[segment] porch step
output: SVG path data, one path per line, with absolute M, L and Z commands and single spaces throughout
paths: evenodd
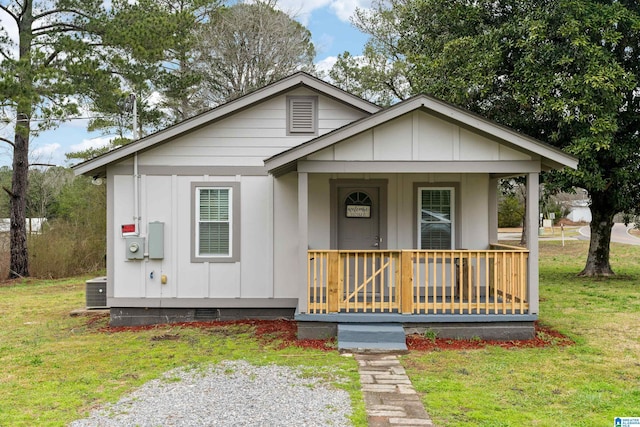
M 405 331 L 401 323 L 340 323 L 337 325 L 338 335 L 338 350 L 383 352 L 390 351 L 407 351 Z

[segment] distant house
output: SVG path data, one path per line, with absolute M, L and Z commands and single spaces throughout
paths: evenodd
M 531 337 L 538 312 L 538 241 L 534 232 L 526 249 L 497 245 L 497 183 L 500 178 L 525 175 L 530 200 L 537 200 L 540 171 L 578 166 L 575 158 L 548 145 L 449 104 L 427 96 L 417 96 L 383 109 L 302 72 L 298 73 L 252 93 L 75 167 L 76 174 L 107 178 L 107 299 L 114 325 L 205 319 L 295 317 L 304 337 L 328 332 L 339 322 L 397 323 L 426 326 L 458 336 Z M 530 202 L 526 215 L 529 229 L 538 228 L 538 205 Z
M 26 227 L 27 233 L 38 234 L 42 231 L 42 227 L 47 220 L 46 218 L 26 218 Z M 5 232 L 9 233 L 10 229 L 10 218 L 0 218 L 0 233 Z
M 569 212 L 566 217 L 568 219 L 573 222 L 585 222 L 590 223 L 592 218 L 590 208 L 589 206 L 590 204 L 589 200 L 573 200 L 569 206 Z

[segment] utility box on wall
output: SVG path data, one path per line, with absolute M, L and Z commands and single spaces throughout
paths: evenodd
M 149 259 L 164 259 L 164 222 L 150 222 L 148 225 L 148 253 Z
M 144 259 L 144 244 L 145 239 L 141 237 L 125 237 L 125 249 L 126 259 L 131 260 L 140 260 Z

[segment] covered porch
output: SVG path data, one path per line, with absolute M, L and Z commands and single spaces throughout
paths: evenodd
M 328 334 L 332 325 L 352 322 L 373 323 L 401 323 L 406 328 L 418 324 L 452 328 L 451 336 L 490 336 L 478 330 L 526 324 L 523 336 L 531 336 L 538 313 L 538 220 L 539 180 L 541 171 L 577 165 L 575 159 L 543 143 L 485 120 L 473 114 L 425 96 L 418 96 L 265 160 L 265 166 L 275 178 L 276 198 L 289 202 L 292 209 L 276 213 L 289 220 L 274 230 L 277 237 L 285 230 L 296 233 L 296 242 L 290 242 L 288 255 L 295 256 L 295 265 L 285 256 L 275 259 L 294 281 L 298 295 L 297 320 L 307 322 L 325 322 Z M 526 181 L 526 207 L 524 225 L 529 230 L 526 248 L 501 245 L 498 241 L 498 186 L 500 179 L 522 176 Z M 505 329 L 503 338 L 516 335 Z
M 391 313 L 408 315 L 467 314 L 529 314 L 530 289 L 527 276 L 528 249 L 492 243 L 488 250 L 378 250 L 368 251 L 346 250 L 309 250 L 307 265 L 307 314 L 348 313 Z
M 448 211 L 447 218 L 453 218 L 447 236 L 451 249 L 419 249 L 424 242 L 418 233 L 423 205 L 416 205 L 423 187 L 415 182 L 420 175 L 396 175 L 394 186 L 412 196 L 413 204 L 405 209 L 399 195 L 389 196 L 383 181 L 381 199 L 394 201 L 380 210 L 380 223 L 394 226 L 376 228 L 375 235 L 386 236 L 366 248 L 344 248 L 340 236 L 341 230 L 353 228 L 350 222 L 343 226 L 345 206 L 321 204 L 312 193 L 326 179 L 318 177 L 309 185 L 312 174 L 299 170 L 297 174 L 298 228 L 298 250 L 297 281 L 299 291 L 297 317 L 306 321 L 336 319 L 341 322 L 361 318 L 381 321 L 424 322 L 432 320 L 458 322 L 501 322 L 521 318 L 531 322 L 538 318 L 538 203 L 527 204 L 526 225 L 530 231 L 526 248 L 498 243 L 498 183 L 500 176 L 488 173 L 483 180 L 474 175 L 481 184 L 470 184 L 469 179 L 457 188 L 463 194 L 485 192 L 481 202 L 473 204 L 462 196 L 456 200 L 458 208 Z M 351 188 L 354 184 L 351 179 L 340 177 L 334 180 L 327 178 L 330 199 L 341 199 L 339 189 L 343 182 Z M 531 200 L 538 200 L 538 172 L 528 172 L 527 177 L 527 197 Z M 330 227 L 318 229 L 318 213 L 323 207 L 334 217 L 323 220 Z M 371 193 L 371 187 L 379 184 L 375 179 L 355 181 L 359 188 Z M 474 218 L 483 218 L 474 230 L 471 226 Z M 397 218 L 391 219 L 384 213 L 394 211 Z M 323 241 L 321 236 L 331 235 Z M 371 212 L 376 210 L 373 202 Z M 352 219 L 360 223 L 363 219 Z
M 415 173 L 395 174 L 385 171 L 365 179 L 344 174 L 316 174 L 304 171 L 306 165 L 297 164 L 297 260 L 296 277 L 299 293 L 296 315 L 299 338 L 340 337 L 340 327 L 357 324 L 370 328 L 371 341 L 381 339 L 380 329 L 392 324 L 401 326 L 406 333 L 422 333 L 429 331 L 446 338 L 529 339 L 535 335 L 534 323 L 538 318 L 538 204 L 527 204 L 526 225 L 530 231 L 526 248 L 498 243 L 498 183 L 503 174 L 460 174 L 460 182 L 449 192 L 452 209 L 447 211 L 445 223 L 451 226 L 442 234 L 451 249 L 425 249 L 424 245 L 434 233 L 430 222 L 424 223 L 435 213 L 431 206 L 426 209 L 421 200 L 422 195 L 435 195 L 448 185 L 439 183 L 450 179 L 451 174 L 441 176 Z M 349 217 L 348 206 L 339 204 L 354 191 L 375 194 L 378 189 L 380 209 L 376 209 L 375 199 L 364 211 L 374 219 L 379 212 L 380 228 L 374 227 L 372 245 L 345 249 L 343 235 L 362 234 L 357 224 L 365 223 L 366 219 Z M 528 200 L 538 200 L 539 173 L 530 170 L 526 175 Z M 423 184 L 424 176 L 435 182 L 435 188 Z M 420 233 L 423 223 L 427 233 Z

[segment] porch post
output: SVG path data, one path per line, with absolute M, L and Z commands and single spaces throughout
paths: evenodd
M 488 237 L 489 243 L 498 243 L 498 188 L 499 178 L 489 178 L 488 201 Z
M 539 218 L 539 173 L 529 173 L 527 177 L 527 210 L 526 214 L 527 228 L 527 246 L 529 251 L 528 264 L 528 290 L 529 314 L 538 314 L 539 310 L 539 268 L 538 264 L 539 252 L 538 236 Z
M 401 251 L 401 273 L 400 294 L 401 292 L 400 301 L 400 312 L 403 314 L 412 314 L 414 310 L 413 301 L 414 301 L 413 288 L 413 255 L 412 251 Z
M 307 275 L 308 249 L 308 174 L 304 172 L 299 172 L 298 175 L 298 267 L 297 277 L 299 285 L 299 290 L 298 313 L 307 313 L 308 278 Z

